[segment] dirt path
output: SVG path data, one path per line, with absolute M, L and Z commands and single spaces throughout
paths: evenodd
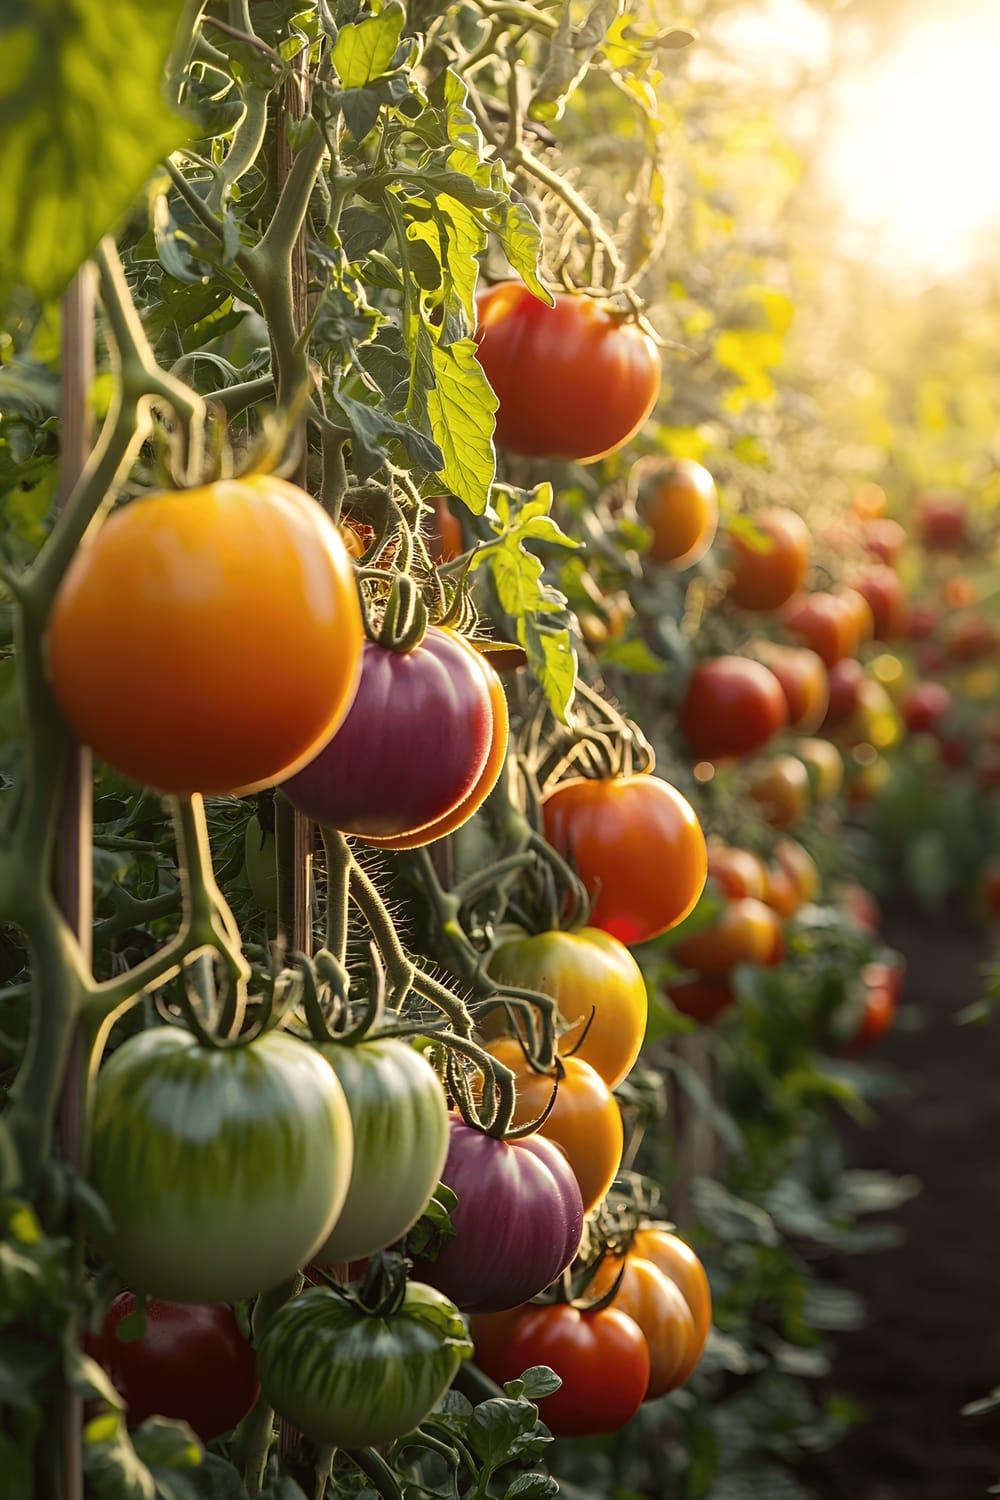
M 1000 1010 L 984 1025 L 956 1025 L 954 1015 L 983 993 L 982 967 L 990 950 L 983 934 L 956 922 L 897 912 L 887 922 L 886 939 L 905 953 L 909 965 L 904 1003 L 913 1017 L 914 1030 L 900 1028 L 880 1045 L 879 1058 L 902 1074 L 907 1090 L 885 1105 L 876 1129 L 849 1131 L 854 1163 L 918 1176 L 924 1191 L 896 1215 L 907 1235 L 900 1248 L 831 1264 L 830 1278 L 857 1289 L 868 1301 L 871 1320 L 862 1331 L 839 1340 L 832 1386 L 864 1403 L 872 1419 L 802 1476 L 823 1500 L 979 1500 L 1000 1478 L 1000 1411 L 974 1420 L 960 1416 L 960 1408 L 1000 1384 Z

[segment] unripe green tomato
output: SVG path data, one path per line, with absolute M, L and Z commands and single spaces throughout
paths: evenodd
M 264 829 L 255 815 L 247 821 L 244 843 L 244 859 L 246 876 L 254 900 L 271 925 L 277 919 L 277 883 L 276 841 L 273 832 Z

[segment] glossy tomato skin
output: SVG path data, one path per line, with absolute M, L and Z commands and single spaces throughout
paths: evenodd
M 255 1351 L 242 1334 L 231 1307 L 225 1304 L 195 1305 L 150 1298 L 145 1301 L 146 1331 L 140 1339 L 121 1341 L 114 1333 L 120 1323 L 136 1311 L 136 1298 L 131 1292 L 120 1292 L 111 1302 L 92 1350 L 125 1399 L 129 1425 L 137 1425 L 155 1415 L 186 1422 L 204 1443 L 235 1427 L 252 1407 L 259 1391 Z
M 75 554 L 57 594 L 50 622 L 48 653 L 52 683 L 60 708 L 79 738 L 117 770 L 162 792 L 247 793 L 283 780 L 320 750 L 342 722 L 355 694 L 360 670 L 362 627 L 353 568 L 336 528 L 319 505 L 302 491 L 270 475 L 145 497 L 117 510 Z
M 748 963 L 767 967 L 779 962 L 783 951 L 780 923 L 770 907 L 752 898 L 728 902 L 718 919 L 709 926 L 687 936 L 675 945 L 674 954 L 678 962 L 700 974 L 711 977 L 726 977 L 737 964 Z
M 795 595 L 782 611 L 782 622 L 787 630 L 800 638 L 803 643 L 821 657 L 828 668 L 855 651 L 858 645 L 858 627 L 856 618 L 844 599 L 829 591 Z
M 585 1214 L 590 1213 L 606 1195 L 621 1165 L 624 1142 L 622 1116 L 612 1093 L 594 1069 L 576 1057 L 561 1058 L 564 1075 L 558 1084 L 553 1105 L 538 1133 L 561 1148 L 571 1166 L 579 1184 Z M 489 1052 L 515 1073 L 517 1096 L 513 1123 L 519 1127 L 541 1117 L 552 1096 L 556 1077 L 533 1071 L 526 1063 L 520 1043 L 511 1037 L 490 1043 Z
M 778 680 L 770 670 L 760 662 L 736 656 L 724 656 L 700 662 L 691 673 L 679 710 L 680 726 L 694 753 L 702 759 L 713 760 L 747 755 L 765 745 L 787 722 L 787 701 Z
M 695 565 L 710 549 L 717 533 L 719 512 L 716 485 L 711 473 L 701 464 L 689 459 L 677 458 L 644 479 L 639 492 L 638 508 L 653 536 L 648 554 L 656 562 L 680 571 Z
M 767 641 L 756 648 L 758 658 L 776 677 L 786 698 L 789 727 L 801 733 L 810 734 L 820 727 L 827 712 L 829 697 L 828 675 L 824 662 L 815 652 L 805 647 L 789 647 Z
M 558 294 L 551 309 L 519 283 L 503 282 L 478 293 L 477 357 L 498 400 L 495 440 L 498 447 L 522 456 L 591 463 L 619 449 L 636 433 L 653 410 L 659 391 L 661 378 L 659 357 L 653 340 L 636 325 L 587 296 Z
M 419 647 L 402 654 L 368 641 L 364 645 L 361 679 L 350 711 L 332 741 L 282 788 L 296 809 L 325 826 L 364 837 L 385 838 L 412 833 L 442 819 L 474 789 L 485 767 L 493 737 L 494 717 L 487 680 L 466 646 L 447 630 L 429 627 Z
M 765 550 L 757 550 L 741 537 L 732 535 L 733 560 L 732 565 L 733 576 L 728 596 L 744 608 L 756 611 L 768 611 L 780 608 L 798 591 L 804 579 L 809 559 L 809 532 L 803 520 L 793 510 L 774 508 L 753 519 L 756 528 L 769 545 Z
M 639 1229 L 633 1237 L 630 1253 L 650 1262 L 679 1288 L 691 1313 L 695 1331 L 690 1360 L 681 1368 L 680 1384 L 689 1378 L 701 1356 L 711 1328 L 712 1318 L 712 1299 L 708 1279 L 701 1261 L 693 1249 L 677 1235 L 656 1225 L 650 1225 Z
M 586 889 L 595 898 L 589 925 L 601 928 L 628 945 L 644 942 L 674 927 L 694 908 L 708 875 L 704 834 L 691 806 L 675 788 L 654 775 L 633 775 L 607 779 L 572 778 L 558 784 L 543 800 L 545 837 L 560 853 L 571 858 Z
M 630 1251 L 624 1258 L 608 1258 L 601 1265 L 589 1289 L 592 1296 L 602 1296 L 610 1290 L 619 1271 L 624 1270 L 619 1287 L 609 1306 L 627 1315 L 638 1325 L 646 1340 L 650 1357 L 650 1373 L 644 1400 L 655 1399 L 680 1386 L 686 1376 L 682 1373 L 696 1364 L 701 1352 L 691 1311 L 680 1288 L 651 1262 Z
M 367 837 L 365 842 L 383 849 L 409 849 L 425 846 L 453 832 L 464 825 L 476 812 L 496 785 L 505 763 L 509 739 L 509 717 L 506 697 L 501 679 L 481 654 L 458 635 L 453 638 L 462 644 L 478 665 L 486 680 L 492 714 L 492 735 L 486 759 L 479 776 L 470 791 L 448 812 L 419 830 L 390 837 Z
M 285 1303 L 270 1319 L 260 1341 L 258 1358 L 262 1390 L 275 1411 L 317 1443 L 355 1448 L 387 1443 L 409 1432 L 428 1415 L 452 1381 L 470 1346 L 461 1318 L 446 1297 L 420 1282 L 408 1282 L 403 1302 L 397 1311 L 373 1317 L 327 1287 L 312 1287 Z
M 800 905 L 814 901 L 819 893 L 820 883 L 819 871 L 813 858 L 801 844 L 790 838 L 782 838 L 776 843 L 774 851 L 775 862 L 787 873 L 795 888 Z
M 493 1320 L 473 1318 L 471 1330 L 476 1347 L 476 1359 L 485 1373 L 499 1384 L 518 1377 L 527 1369 L 540 1364 L 552 1368 L 563 1381 L 561 1388 L 538 1402 L 540 1418 L 555 1436 L 587 1436 L 616 1431 L 632 1418 L 644 1399 L 649 1380 L 650 1358 L 646 1339 L 633 1319 L 614 1309 L 582 1312 L 571 1306 L 559 1303 L 521 1309 L 502 1331 L 500 1339 L 487 1325 Z
M 350 1108 L 354 1143 L 351 1181 L 343 1207 L 330 1235 L 312 1257 L 317 1264 L 338 1264 L 366 1257 L 400 1239 L 422 1213 L 441 1178 L 448 1147 L 448 1111 L 442 1086 L 425 1057 L 399 1038 L 366 1040 L 351 1046 L 335 1043 L 323 1044 L 319 1050 L 335 1073 Z
M 346 1198 L 352 1163 L 352 1126 L 347 1102 L 332 1070 L 315 1049 L 286 1033 L 273 1031 L 237 1049 L 204 1049 L 189 1032 L 166 1025 L 144 1031 L 126 1040 L 100 1071 L 96 1092 L 92 1155 L 92 1179 L 114 1221 L 113 1258 L 124 1278 L 152 1294 L 186 1302 L 235 1301 L 271 1288 L 301 1267 L 329 1234 Z
M 415 1260 L 416 1275 L 448 1296 L 464 1311 L 496 1312 L 514 1307 L 543 1291 L 573 1259 L 579 1247 L 584 1222 L 580 1188 L 564 1153 L 550 1141 L 535 1135 L 511 1142 L 500 1141 L 468 1126 L 455 1114 L 451 1115 L 449 1149 L 441 1180 L 458 1195 L 458 1205 L 450 1217 L 456 1236 L 446 1239 L 435 1261 Z
M 591 1065 L 611 1089 L 624 1080 L 637 1059 L 646 1027 L 648 1003 L 644 975 L 627 947 L 601 929 L 586 927 L 573 932 L 553 931 L 503 942 L 490 959 L 489 974 L 499 982 L 543 992 L 556 1000 L 560 1017 L 569 1025 L 560 1038 L 560 1049 Z

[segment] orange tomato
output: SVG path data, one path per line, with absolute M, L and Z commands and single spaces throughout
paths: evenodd
M 778 865 L 790 878 L 796 890 L 801 905 L 814 901 L 818 893 L 820 882 L 819 871 L 812 857 L 801 844 L 790 838 L 778 839 L 774 849 L 774 857 Z
M 621 1165 L 624 1137 L 621 1114 L 612 1093 L 596 1071 L 576 1056 L 561 1059 L 565 1074 L 558 1086 L 555 1104 L 538 1133 L 563 1148 L 579 1184 L 585 1213 L 589 1212 L 605 1197 Z M 513 1124 L 524 1125 L 541 1116 L 551 1097 L 555 1076 L 537 1073 L 526 1062 L 520 1043 L 515 1038 L 502 1038 L 489 1044 L 488 1051 L 515 1073 L 517 1097 Z
M 762 899 L 765 885 L 764 869 L 761 861 L 757 856 L 746 850 L 715 844 L 708 846 L 708 875 L 717 882 L 728 897 L 735 899 L 746 897 Z
M 866 482 L 859 486 L 852 497 L 851 508 L 854 513 L 863 519 L 870 520 L 884 516 L 887 508 L 887 499 L 884 489 L 876 483 Z
M 772 642 L 759 642 L 755 649 L 757 657 L 777 678 L 787 701 L 789 727 L 803 733 L 811 733 L 820 727 L 827 712 L 829 693 L 827 670 L 821 656 L 806 647 L 791 647 Z
M 545 835 L 554 848 L 571 859 L 587 891 L 595 898 L 589 921 L 629 945 L 646 941 L 672 928 L 694 908 L 708 875 L 704 835 L 692 807 L 676 789 L 654 775 L 633 775 L 606 779 L 571 778 L 556 785 L 543 801 Z
M 858 643 L 858 628 L 856 619 L 844 599 L 830 592 L 818 592 L 794 596 L 782 612 L 782 621 L 788 631 L 796 635 L 810 648 L 820 656 L 828 668 L 856 651 Z
M 843 759 L 838 748 L 828 740 L 811 738 L 798 741 L 794 752 L 805 765 L 809 776 L 811 792 L 815 802 L 823 802 L 836 797 L 843 787 L 844 777 Z
M 695 1362 L 699 1359 L 710 1331 L 712 1319 L 712 1304 L 709 1283 L 703 1266 L 698 1256 L 678 1235 L 656 1225 L 649 1225 L 639 1229 L 633 1237 L 631 1248 L 632 1253 L 650 1262 L 679 1287 L 691 1312 L 695 1325 L 697 1351 Z M 693 1371 L 694 1364 L 685 1368 L 681 1378 L 682 1384 Z
M 621 1283 L 609 1306 L 631 1317 L 643 1333 L 650 1351 L 650 1371 L 645 1400 L 652 1400 L 682 1385 L 702 1354 L 694 1318 L 680 1287 L 651 1262 L 632 1252 L 624 1256 L 624 1272 Z M 589 1289 L 591 1295 L 604 1296 L 610 1289 L 623 1264 L 620 1258 L 608 1258 L 600 1266 Z
M 679 571 L 692 566 L 704 556 L 714 541 L 718 525 L 718 499 L 714 479 L 705 467 L 690 459 L 679 458 L 671 461 L 662 471 L 649 475 L 639 490 L 639 511 L 653 535 L 649 555 L 657 562 Z
M 728 595 L 742 607 L 756 611 L 774 610 L 785 604 L 802 585 L 809 559 L 809 531 L 801 517 L 789 509 L 774 508 L 752 519 L 767 544 L 761 551 L 736 534 L 731 537 L 733 551 L 732 578 Z
M 885 564 L 892 565 L 896 563 L 904 551 L 907 543 L 907 532 L 899 522 L 887 517 L 871 518 L 863 527 L 863 538 L 867 550 Z
M 278 478 L 261 475 L 141 498 L 115 511 L 77 550 L 58 591 L 51 615 L 48 650 L 52 686 L 62 711 L 78 737 L 117 770 L 162 792 L 241 794 L 283 781 L 320 751 L 346 716 L 358 685 L 363 637 L 354 570 L 337 529 L 321 507 L 304 492 Z
M 874 624 L 874 638 L 881 641 L 889 641 L 904 634 L 906 629 L 908 613 L 908 604 L 904 588 L 898 574 L 891 567 L 875 565 L 866 569 L 855 580 L 854 586 L 866 599 L 871 610 Z
M 676 943 L 673 952 L 677 961 L 697 973 L 712 977 L 725 977 L 737 964 L 746 963 L 767 967 L 779 962 L 783 952 L 783 940 L 779 920 L 769 906 L 753 898 L 743 898 L 727 903 L 718 919 L 709 926 L 690 934 Z

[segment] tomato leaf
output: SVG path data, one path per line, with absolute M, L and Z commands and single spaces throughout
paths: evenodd
M 533 1366 L 523 1372 L 517 1384 L 521 1387 L 519 1394 L 524 1394 L 530 1400 L 535 1401 L 560 1389 L 563 1380 L 548 1366 Z M 506 1384 L 504 1390 L 511 1394 Z
M 52 0 L 44 6 L 6 7 L 0 22 L 0 41 L 7 83 L 0 106 L 0 174 L 5 185 L 0 205 L 0 241 L 4 246 L 1 295 L 20 282 L 45 300 L 59 293 L 77 268 L 131 204 L 159 160 L 184 142 L 190 126 L 167 105 L 162 89 L 165 66 L 184 5 L 181 0 L 141 8 L 126 0 L 110 0 L 98 7 L 85 0 Z
M 390 0 L 380 14 L 342 26 L 329 56 L 342 84 L 349 89 L 359 89 L 385 74 L 393 65 L 405 18 L 404 8 L 395 0 Z
M 504 1500 L 546 1500 L 546 1497 L 557 1495 L 560 1491 L 560 1483 L 550 1476 L 536 1472 L 518 1474 L 505 1491 Z
M 486 507 L 495 472 L 495 457 L 491 441 L 496 400 L 475 357 L 475 345 L 471 338 L 443 347 L 436 342 L 431 345 L 435 385 L 428 393 L 427 401 L 432 433 L 442 452 L 444 461 L 438 472 L 448 490 L 459 498 L 476 514 L 482 514 Z

